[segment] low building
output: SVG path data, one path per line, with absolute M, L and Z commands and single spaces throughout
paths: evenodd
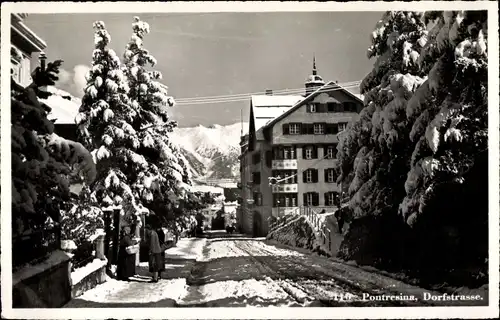
M 250 118 L 248 135 L 242 136 L 240 162 L 242 198 L 240 218 L 243 231 L 256 236 L 264 236 L 268 231 L 270 218 L 293 212 L 299 212 L 302 208 L 307 207 L 330 211 L 336 206 L 341 187 L 336 183 L 337 177 L 335 166 L 338 138 L 338 134 L 345 130 L 348 124 L 356 119 L 363 106 L 361 99 L 334 82 L 325 83 L 317 73 L 314 62 L 312 74 L 305 83 L 305 97 L 288 97 L 290 105 L 264 109 L 260 106 L 273 103 L 273 99 L 288 99 L 283 96 L 269 96 L 265 99 L 259 96 L 259 105 L 255 105 L 256 98 L 252 97 L 250 104 Z

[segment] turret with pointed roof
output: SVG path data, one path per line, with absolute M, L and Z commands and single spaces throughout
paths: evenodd
M 307 79 L 305 83 L 305 90 L 306 88 L 305 96 L 307 96 L 314 91 L 325 84 L 321 76 L 318 75 L 317 72 L 316 66 L 315 55 L 313 55 L 313 66 L 312 73 Z

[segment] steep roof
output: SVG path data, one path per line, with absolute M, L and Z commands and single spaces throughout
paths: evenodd
M 286 95 L 281 96 L 265 95 L 257 95 L 251 97 L 251 105 L 253 109 L 254 126 L 256 131 L 263 127 L 269 122 L 287 111 L 295 104 L 305 98 L 297 95 Z
M 265 128 L 271 127 L 276 123 L 282 119 L 283 119 L 296 110 L 306 103 L 312 100 L 321 93 L 330 91 L 334 88 L 340 90 L 362 103 L 363 102 L 359 97 L 352 93 L 347 90 L 333 81 L 329 81 L 329 82 L 322 86 L 317 89 L 303 99 L 294 104 L 294 105 L 285 112 L 265 124 Z

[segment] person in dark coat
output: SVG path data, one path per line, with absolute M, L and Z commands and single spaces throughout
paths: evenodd
M 134 276 L 136 273 L 136 267 L 135 263 L 136 259 L 136 254 L 127 254 L 126 247 L 137 244 L 132 239 L 130 232 L 131 228 L 125 225 L 122 229 L 121 239 L 119 245 L 119 249 L 117 265 L 117 279 L 122 280 L 129 281 L 129 278 Z
M 156 231 L 149 223 L 146 227 L 147 231 L 147 239 L 149 250 L 149 270 L 152 274 L 152 282 L 158 282 L 158 274 L 160 269 L 164 267 L 164 262 L 162 259 L 161 251 L 162 252 L 160 243 L 158 235 Z M 163 266 L 162 264 L 163 261 Z
M 162 276 L 162 272 L 165 271 L 165 252 L 163 249 L 161 252 L 160 267 L 158 271 L 158 277 L 160 280 Z M 156 230 L 156 231 L 158 235 L 160 246 L 163 246 L 165 242 L 166 236 L 162 228 L 160 227 L 159 226 Z

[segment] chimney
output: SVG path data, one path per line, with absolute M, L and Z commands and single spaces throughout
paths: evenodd
M 45 71 L 46 62 L 47 58 L 46 54 L 42 51 L 41 51 L 39 55 L 39 58 L 41 71 Z
M 273 95 L 273 91 L 270 89 L 266 89 L 265 94 L 268 95 Z

